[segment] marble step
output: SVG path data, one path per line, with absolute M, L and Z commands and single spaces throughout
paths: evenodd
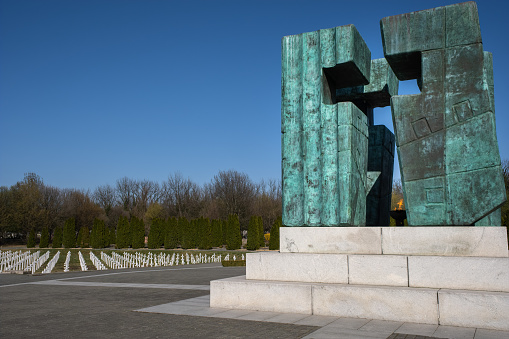
M 434 288 L 461 289 L 487 291 L 509 292 L 509 258 L 420 256 L 385 255 L 325 254 L 265 252 L 247 253 L 246 262 L 246 277 L 250 280 L 264 280 L 368 285 Z
M 508 257 L 508 247 L 506 227 L 449 227 L 442 226 L 431 227 L 416 227 L 280 227 L 280 251 L 291 253 L 318 253 L 341 254 L 374 254 L 411 255 L 495 257 Z
M 389 286 L 334 284 L 256 280 L 247 280 L 245 276 L 226 279 L 211 281 L 210 306 L 215 307 L 275 312 L 310 314 L 330 316 L 373 319 L 482 328 L 509 331 L 509 292 L 496 292 Z

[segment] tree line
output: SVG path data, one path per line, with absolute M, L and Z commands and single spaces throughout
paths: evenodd
M 281 182 L 276 180 L 262 181 L 258 183 L 253 182 L 247 174 L 231 170 L 220 172 L 208 183 L 201 186 L 179 173 L 171 174 L 166 181 L 159 183 L 148 180 L 136 180 L 125 177 L 116 181 L 115 185 L 98 186 L 94 191 L 88 191 L 73 189 L 61 189 L 46 185 L 40 177 L 33 173 L 25 174 L 23 180 L 10 187 L 0 187 L 0 235 L 4 242 L 10 236 L 21 234 L 28 235 L 31 230 L 41 235 L 46 228 L 52 236 L 57 229 L 63 229 L 66 221 L 74 219 L 74 231 L 79 236 L 80 230 L 85 227 L 92 231 L 94 225 L 100 221 L 108 232 L 118 229 L 119 223 L 125 218 L 129 222 L 138 220 L 144 224 L 144 234 L 148 235 L 153 224 L 157 228 L 160 220 L 177 219 L 184 218 L 190 222 L 202 218 L 225 221 L 232 215 L 237 216 L 241 230 L 246 230 L 252 215 L 260 216 L 264 232 L 269 232 L 273 224 L 281 215 Z
M 0 244 L 15 235 L 24 237 L 32 231 L 41 235 L 41 241 L 47 236 L 43 233 L 46 228 L 51 236 L 63 229 L 65 222 L 72 218 L 77 239 L 92 237 L 94 226 L 98 223 L 104 224 L 103 233 L 115 233 L 121 220 L 142 224 L 137 232 L 147 235 L 154 224 L 156 229 L 159 224 L 172 218 L 179 220 L 183 218 L 189 222 L 196 223 L 201 217 L 210 220 L 211 225 L 217 220 L 224 222 L 232 215 L 236 215 L 239 221 L 240 231 L 252 229 L 261 234 L 268 232 L 281 215 L 281 181 L 272 180 L 253 183 L 246 174 L 232 170 L 219 172 L 209 183 L 200 186 L 179 173 L 171 174 L 165 182 L 159 183 L 147 180 L 135 180 L 125 177 L 116 181 L 115 185 L 98 186 L 93 192 L 73 189 L 61 189 L 43 184 L 43 179 L 33 173 L 26 174 L 23 180 L 10 187 L 0 187 Z M 391 209 L 395 209 L 399 201 L 403 199 L 402 184 L 396 180 L 393 186 Z M 502 167 L 507 195 L 509 196 L 509 160 L 503 160 Z M 502 225 L 509 226 L 509 201 L 502 206 Z M 260 226 L 255 227 L 250 220 L 253 215 L 258 217 Z M 110 236 L 110 243 L 115 243 L 117 237 Z M 257 246 L 256 241 L 249 244 L 250 249 Z M 85 228 L 93 231 L 86 234 Z

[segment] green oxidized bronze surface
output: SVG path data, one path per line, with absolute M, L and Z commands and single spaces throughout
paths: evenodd
M 285 37 L 282 41 L 282 161 L 283 183 L 283 224 L 287 226 L 388 226 L 395 143 L 398 152 L 409 225 L 500 225 L 500 205 L 506 200 L 495 130 L 492 55 L 483 51 L 476 5 L 470 2 L 384 18 L 380 21 L 385 59 L 371 60 L 370 51 L 354 25 L 348 25 Z M 391 104 L 396 137 L 384 126 L 373 126 L 373 108 Z M 398 96 L 398 80 L 417 79 L 422 94 Z
M 496 135 L 493 95 L 493 71 L 491 54 L 483 51 L 476 3 L 469 2 L 384 18 L 381 25 L 385 57 L 400 80 L 417 79 L 421 89 L 421 95 L 393 96 L 391 105 L 409 225 L 500 225 L 499 208 L 506 199 Z
M 370 52 L 354 25 L 347 25 L 283 38 L 282 79 L 282 158 L 283 180 L 283 223 L 288 226 L 341 226 L 366 225 L 366 213 L 375 213 L 377 222 L 380 214 L 379 199 L 371 199 L 367 209 L 366 197 L 372 186 L 378 191 L 392 182 L 392 166 L 379 167 L 368 174 L 369 127 L 372 123 L 372 112 L 374 107 L 389 105 L 391 95 L 397 93 L 398 81 L 384 59 L 370 60 Z M 393 163 L 393 151 L 383 153 L 382 148 L 371 148 L 372 159 L 383 157 L 388 162 L 387 153 Z M 380 180 L 386 180 L 383 185 L 379 184 Z

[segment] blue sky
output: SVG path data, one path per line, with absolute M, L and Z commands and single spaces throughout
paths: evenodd
M 373 59 L 383 57 L 379 22 L 382 17 L 456 3 L 452 1 L 201 1 L 88 0 L 84 1 L 0 0 L 0 186 L 10 186 L 21 180 L 25 172 L 36 172 L 46 184 L 63 188 L 93 189 L 100 185 L 114 184 L 118 178 L 147 179 L 162 183 L 171 174 L 178 171 L 200 184 L 210 181 L 219 170 L 234 169 L 248 174 L 252 180 L 281 178 L 280 119 L 281 40 L 283 36 L 349 24 L 355 25 L 371 50 Z M 507 83 L 509 76 L 507 35 L 509 31 L 508 2 L 479 1 L 478 5 L 484 49 L 494 54 L 495 96 L 498 140 L 502 159 L 509 159 L 509 114 L 509 87 Z M 375 110 L 375 123 L 386 125 L 393 130 L 389 108 Z M 415 93 L 415 85 L 400 84 L 400 94 Z M 399 177 L 398 165 L 394 177 Z

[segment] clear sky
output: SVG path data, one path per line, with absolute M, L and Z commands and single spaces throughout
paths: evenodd
M 98 185 L 114 184 L 118 178 L 147 179 L 162 183 L 171 174 L 178 171 L 200 184 L 210 181 L 219 170 L 234 169 L 248 174 L 252 180 L 279 179 L 281 175 L 280 125 L 281 57 L 281 40 L 283 36 L 349 24 L 355 25 L 371 50 L 373 59 L 383 57 L 379 20 L 384 17 L 455 3 L 455 1 L 341 1 L 241 1 L 77 0 L 73 1 L 35 0 L 0 0 L 0 186 L 10 186 L 21 180 L 26 172 L 36 172 L 46 184 L 62 188 L 95 189 Z M 502 159 L 509 159 L 509 92 L 508 1 L 478 1 L 478 6 L 484 49 L 494 54 L 495 97 L 498 140 Z M 375 123 L 387 125 L 392 131 L 390 109 L 375 109 Z M 400 94 L 412 93 L 412 86 L 400 83 Z M 394 177 L 399 178 L 398 164 Z

